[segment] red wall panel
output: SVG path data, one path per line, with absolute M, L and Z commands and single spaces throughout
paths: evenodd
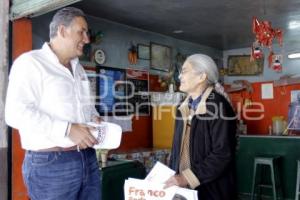
M 12 134 L 12 200 L 26 200 L 28 199 L 27 195 L 27 191 L 25 186 L 23 182 L 22 173 L 21 169 L 24 156 L 24 151 L 21 147 L 19 134 L 17 129 L 13 129 Z M 23 18 L 13 22 L 12 39 L 12 55 L 13 59 L 17 58 L 21 54 L 32 49 L 32 25 L 31 20 Z
M 256 113 L 251 113 L 247 116 L 253 117 L 263 115 L 262 119 L 256 120 L 250 120 L 245 118 L 245 116 L 241 115 L 246 124 L 247 124 L 248 134 L 268 134 L 268 129 L 269 125 L 272 125 L 272 117 L 280 115 L 284 117 L 287 121 L 288 111 L 288 107 L 290 103 L 291 94 L 291 90 L 300 90 L 300 84 L 291 85 L 285 86 L 274 87 L 274 99 L 261 99 L 261 85 L 265 83 L 273 83 L 271 82 L 259 82 L 257 83 L 253 83 L 251 84 L 253 88 L 253 93 L 251 94 L 245 91 L 232 93 L 230 95 L 235 107 L 239 102 L 242 106 L 246 98 L 250 99 L 252 102 L 261 103 L 264 112 L 262 113 L 254 112 Z M 255 106 L 250 106 L 249 109 L 258 108 Z

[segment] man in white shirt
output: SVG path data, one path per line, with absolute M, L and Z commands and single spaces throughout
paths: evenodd
M 95 122 L 100 123 L 101 119 L 96 111 L 89 93 L 89 83 L 87 77 L 77 57 L 82 55 L 84 45 L 89 43 L 88 28 L 84 13 L 79 8 L 67 7 L 58 11 L 54 16 L 50 24 L 50 41 L 44 44 L 42 48 L 25 53 L 18 57 L 14 62 L 10 72 L 5 111 L 5 115 L 7 124 L 19 130 L 22 146 L 26 151 L 22 170 L 25 183 L 31 200 L 38 200 L 45 199 L 50 200 L 100 199 L 100 174 L 95 151 L 92 147 L 97 141 L 90 132 L 91 128 L 85 124 L 89 122 Z

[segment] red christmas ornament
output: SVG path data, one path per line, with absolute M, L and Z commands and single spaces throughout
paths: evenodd
M 280 46 L 282 46 L 283 37 L 283 33 L 281 29 L 273 29 L 271 26 L 271 22 L 267 21 L 265 21 L 259 22 L 256 17 L 253 17 L 252 28 L 252 30 L 256 37 L 256 40 L 263 46 L 269 47 L 269 49 L 272 45 L 272 42 L 274 38 L 277 38 L 278 41 Z
M 272 69 L 277 72 L 282 72 L 282 55 L 273 55 L 272 58 Z
M 263 52 L 261 48 L 259 43 L 258 42 L 254 42 L 252 46 L 251 56 L 251 60 L 259 59 L 263 58 Z
M 252 24 L 252 31 L 255 35 L 255 37 L 256 41 L 253 43 L 251 55 L 251 59 L 259 59 L 263 57 L 263 54 L 261 49 L 259 48 L 265 46 L 269 48 L 270 49 L 270 53 L 268 57 L 269 67 L 278 72 L 281 72 L 282 68 L 282 60 L 277 62 L 273 62 L 273 58 L 274 54 L 272 50 L 272 43 L 274 38 L 277 38 L 279 44 L 282 48 L 283 38 L 283 31 L 280 29 L 273 29 L 271 25 L 271 22 L 267 21 L 261 21 L 261 22 L 255 17 L 253 17 Z

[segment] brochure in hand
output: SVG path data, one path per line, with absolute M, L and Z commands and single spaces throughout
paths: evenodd
M 165 165 L 159 162 L 157 162 L 153 168 L 144 180 L 130 178 L 126 180 L 124 186 L 124 190 L 125 200 L 198 200 L 197 191 L 185 188 L 174 186 L 164 189 L 165 184 L 163 183 L 176 173 Z

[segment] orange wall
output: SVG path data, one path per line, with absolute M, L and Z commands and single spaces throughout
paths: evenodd
M 132 132 L 124 132 L 122 136 L 122 141 L 120 147 L 117 149 L 121 151 L 126 150 L 130 150 L 138 148 L 151 148 L 152 146 L 152 120 L 151 116 L 134 116 L 132 120 Z
M 13 128 L 12 137 L 12 200 L 25 200 L 29 199 L 27 196 L 27 191 L 23 182 L 21 168 L 24 156 L 24 151 L 21 147 L 19 134 L 17 130 Z M 12 41 L 12 54 L 13 60 L 21 54 L 27 51 L 32 49 L 32 27 L 31 20 L 27 19 L 20 19 L 13 22 Z
M 268 134 L 268 126 L 272 124 L 272 117 L 275 116 L 280 115 L 284 116 L 285 120 L 287 120 L 288 112 L 288 106 L 290 103 L 291 94 L 291 90 L 300 90 L 300 84 L 286 86 L 274 87 L 274 99 L 261 99 L 261 85 L 264 83 L 273 83 L 271 82 L 260 82 L 256 83 L 252 83 L 253 91 L 252 95 L 245 91 L 232 93 L 230 95 L 235 106 L 238 102 L 243 103 L 244 99 L 247 98 L 251 99 L 252 102 L 258 102 L 262 104 L 264 108 L 264 112 L 263 113 L 264 117 L 260 120 L 247 120 L 242 117 L 247 124 L 248 134 Z M 257 116 L 261 114 L 255 113 L 250 116 Z M 250 109 L 256 107 L 252 106 Z

